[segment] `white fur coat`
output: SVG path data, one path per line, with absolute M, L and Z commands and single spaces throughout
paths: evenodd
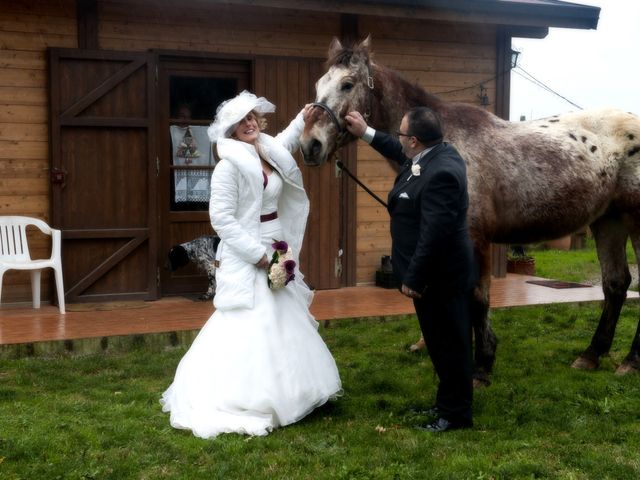
M 263 190 L 263 177 L 260 159 L 254 146 L 234 139 L 226 138 L 218 141 L 217 147 L 220 158 L 213 173 L 211 183 L 210 216 L 212 225 L 221 240 L 217 253 L 220 265 L 216 273 L 217 288 L 214 304 L 217 309 L 252 308 L 254 304 L 254 294 L 253 287 L 257 270 L 256 264 L 266 252 L 266 247 L 260 242 L 261 226 L 260 218 Z M 284 240 L 291 246 L 297 264 L 309 211 L 309 201 L 303 186 L 302 175 L 291 153 L 299 147 L 299 139 L 304 123 L 300 113 L 284 131 L 275 137 L 261 133 L 258 142 L 271 166 L 281 175 L 284 183 L 278 206 L 278 216 L 281 222 L 285 238 L 277 240 Z M 309 305 L 312 295 L 302 280 L 300 272 L 296 271 L 295 284 L 290 286 L 298 289 Z

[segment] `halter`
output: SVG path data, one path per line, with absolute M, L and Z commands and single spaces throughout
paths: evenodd
M 320 102 L 315 102 L 310 105 L 318 107 L 324 110 L 328 115 L 330 119 L 336 128 L 339 135 L 344 133 L 345 127 L 341 126 L 339 121 L 337 117 L 330 107 L 326 103 Z

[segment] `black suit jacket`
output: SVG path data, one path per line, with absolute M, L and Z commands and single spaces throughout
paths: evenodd
M 411 289 L 421 292 L 426 288 L 448 291 L 459 291 L 471 289 L 477 280 L 477 270 L 474 259 L 472 243 L 469 236 L 467 220 L 468 199 L 466 169 L 464 162 L 455 148 L 447 143 L 438 144 L 418 161 L 421 168 L 419 177 L 411 174 L 411 161 L 402 152 L 402 146 L 396 138 L 382 132 L 376 132 L 371 145 L 383 155 L 403 165 L 388 196 L 388 210 L 391 217 L 392 261 L 394 272 L 397 278 Z

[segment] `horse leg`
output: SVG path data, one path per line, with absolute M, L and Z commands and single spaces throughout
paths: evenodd
M 491 382 L 490 377 L 495 359 L 497 339 L 491 327 L 488 314 L 489 308 L 489 293 L 491 277 L 490 250 L 489 244 L 484 248 L 476 250 L 476 255 L 480 271 L 479 281 L 474 291 L 474 297 L 472 301 L 471 312 L 475 343 L 475 368 L 473 378 L 474 388 L 489 386 Z
M 626 292 L 631 282 L 631 278 L 627 263 L 626 252 L 626 241 L 628 237 L 628 231 L 619 218 L 602 217 L 591 225 L 592 230 L 596 244 L 597 252 L 602 272 L 602 287 L 605 299 L 603 308 L 598 326 L 589 346 L 572 364 L 572 368 L 592 370 L 598 368 L 600 356 L 609 352 L 615 332 L 621 309 L 626 298 Z
M 633 372 L 640 372 L 640 322 L 639 322 L 631 347 L 629 354 L 625 358 L 621 365 L 616 369 L 616 374 L 621 375 Z M 638 272 L 640 277 L 640 220 L 631 225 L 631 239 L 635 254 L 638 267 Z

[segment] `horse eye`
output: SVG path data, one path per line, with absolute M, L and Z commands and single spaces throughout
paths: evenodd
M 342 85 L 341 90 L 347 92 L 345 91 L 350 91 L 353 87 L 354 85 L 351 83 L 346 83 Z

